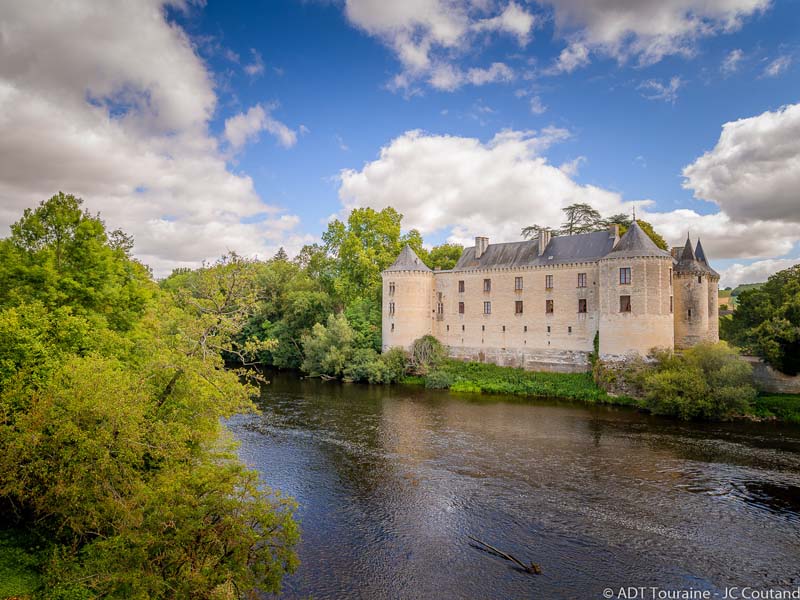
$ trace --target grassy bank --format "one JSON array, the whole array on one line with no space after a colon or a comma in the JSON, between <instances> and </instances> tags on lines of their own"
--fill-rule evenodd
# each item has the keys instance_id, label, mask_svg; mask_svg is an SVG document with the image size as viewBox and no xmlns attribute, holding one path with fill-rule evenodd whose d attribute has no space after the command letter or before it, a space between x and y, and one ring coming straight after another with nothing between
<instances>
[{"instance_id":1,"label":"grassy bank","mask_svg":"<svg viewBox=\"0 0 800 600\"><path fill-rule=\"evenodd\" d=\"M503 367L489 364L448 360L425 377L409 377L403 380L407 383L423 384L430 389L448 389L455 392L471 392L505 394L540 397L559 397L593 403L618 404L631 405L636 403L633 399L621 396L612 396L597 386L589 373L561 373L525 371L519 368Z\"/></svg>"},{"instance_id":2,"label":"grassy bank","mask_svg":"<svg viewBox=\"0 0 800 600\"><path fill-rule=\"evenodd\" d=\"M610 394L597 385L589 373L562 373L525 371L519 368L503 367L490 364L448 360L425 376L406 376L402 383L425 386L430 389L448 389L454 392L467 392L516 395L534 397L563 398L597 404L623 405L649 410L644 400L622 395ZM756 397L742 416L748 416L790 423L800 424L800 395L770 395L764 394Z\"/></svg>"},{"instance_id":3,"label":"grassy bank","mask_svg":"<svg viewBox=\"0 0 800 600\"><path fill-rule=\"evenodd\" d=\"M37 589L41 585L40 574L37 567L41 561L40 550L29 537L15 530L0 530L0 598L26 598L32 596Z\"/></svg>"},{"instance_id":4,"label":"grassy bank","mask_svg":"<svg viewBox=\"0 0 800 600\"><path fill-rule=\"evenodd\" d=\"M789 423L800 424L800 395L794 394L766 394L758 396L752 404L752 415L762 418L774 418L780 421Z\"/></svg>"}]
</instances>

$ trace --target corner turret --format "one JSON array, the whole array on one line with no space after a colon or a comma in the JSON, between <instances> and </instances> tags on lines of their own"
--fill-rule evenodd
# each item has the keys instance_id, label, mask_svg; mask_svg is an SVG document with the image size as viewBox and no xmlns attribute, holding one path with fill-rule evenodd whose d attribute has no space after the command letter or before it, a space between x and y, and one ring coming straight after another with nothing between
<instances>
[{"instance_id":1,"label":"corner turret","mask_svg":"<svg viewBox=\"0 0 800 600\"><path fill-rule=\"evenodd\" d=\"M406 245L402 250L393 264L382 272L382 350L387 350L392 347L399 346L408 349L415 339L432 333L434 316L433 299L434 273L418 256L410 246Z\"/></svg>"},{"instance_id":2,"label":"corner turret","mask_svg":"<svg viewBox=\"0 0 800 600\"><path fill-rule=\"evenodd\" d=\"M674 269L675 305L675 344L677 348L686 348L705 341L715 342L719 340L718 317L718 290L719 274L710 267L703 247L699 239L694 250L688 233L687 239L682 252L677 259Z\"/></svg>"}]
</instances>

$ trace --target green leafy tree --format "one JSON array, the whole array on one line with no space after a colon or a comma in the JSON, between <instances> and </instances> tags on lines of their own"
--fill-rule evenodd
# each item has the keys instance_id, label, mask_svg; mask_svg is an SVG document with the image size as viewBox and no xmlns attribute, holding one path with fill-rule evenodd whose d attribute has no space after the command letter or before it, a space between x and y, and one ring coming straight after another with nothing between
<instances>
[{"instance_id":1,"label":"green leafy tree","mask_svg":"<svg viewBox=\"0 0 800 600\"><path fill-rule=\"evenodd\" d=\"M771 276L766 283L740 291L736 297L736 309L731 316L721 321L721 334L726 339L761 357L775 368L784 373L794 375L800 372L800 265L796 265Z\"/></svg>"},{"instance_id":2,"label":"green leafy tree","mask_svg":"<svg viewBox=\"0 0 800 600\"><path fill-rule=\"evenodd\" d=\"M463 253L463 246L458 244L446 243L435 246L430 250L425 257L421 257L429 268L434 269L448 270L453 268Z\"/></svg>"}]
</instances>

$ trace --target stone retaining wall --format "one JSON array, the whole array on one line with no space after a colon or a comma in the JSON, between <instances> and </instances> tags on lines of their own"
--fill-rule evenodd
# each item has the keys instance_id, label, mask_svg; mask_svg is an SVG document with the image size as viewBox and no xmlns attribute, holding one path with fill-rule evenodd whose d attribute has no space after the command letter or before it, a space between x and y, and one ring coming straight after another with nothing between
<instances>
[{"instance_id":1,"label":"stone retaining wall","mask_svg":"<svg viewBox=\"0 0 800 600\"><path fill-rule=\"evenodd\" d=\"M510 349L467 347L449 347L450 357L458 360L496 364L502 366L522 368L532 371L541 371L571 373L586 372L590 370L589 353L581 351L549 350L545 349Z\"/></svg>"},{"instance_id":2,"label":"stone retaining wall","mask_svg":"<svg viewBox=\"0 0 800 600\"><path fill-rule=\"evenodd\" d=\"M753 376L757 387L762 391L775 393L800 394L800 375L794 376L785 375L774 369L757 357L749 356L743 357L753 366Z\"/></svg>"}]
</instances>

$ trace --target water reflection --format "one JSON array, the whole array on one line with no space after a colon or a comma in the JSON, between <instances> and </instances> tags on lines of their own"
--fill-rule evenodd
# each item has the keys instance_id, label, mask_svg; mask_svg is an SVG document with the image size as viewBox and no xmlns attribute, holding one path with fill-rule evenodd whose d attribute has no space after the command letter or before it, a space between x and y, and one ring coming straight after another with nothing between
<instances>
[{"instance_id":1,"label":"water reflection","mask_svg":"<svg viewBox=\"0 0 800 600\"><path fill-rule=\"evenodd\" d=\"M263 391L261 416L235 418L230 425L242 441L241 456L262 471L265 481L298 498L303 531L300 571L286 582L286 597L345 598L598 598L605 587L636 585L719 590L726 586L787 586L797 577L800 551L800 430L764 425L689 425L643 415L634 411L551 402L434 392L417 388L341 385L280 375ZM523 559L541 564L545 573L535 577L517 571L507 562L471 547L466 535L474 535Z\"/></svg>"}]
</instances>

